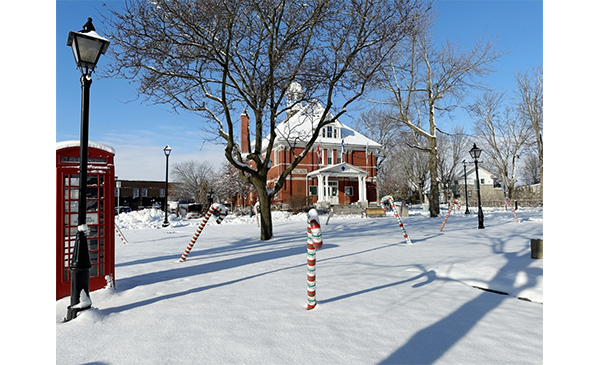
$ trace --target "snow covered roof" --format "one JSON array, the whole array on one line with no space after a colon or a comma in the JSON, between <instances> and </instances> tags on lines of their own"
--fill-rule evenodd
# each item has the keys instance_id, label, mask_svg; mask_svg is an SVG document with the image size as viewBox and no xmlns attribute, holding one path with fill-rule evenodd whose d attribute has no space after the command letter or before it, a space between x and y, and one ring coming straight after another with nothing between
<instances>
[{"instance_id":1,"label":"snow covered roof","mask_svg":"<svg viewBox=\"0 0 600 365\"><path fill-rule=\"evenodd\" d=\"M57 142L56 145L56 150L57 150L70 147L79 147L80 145L80 141L78 140L71 140L69 141L65 141ZM98 142L94 142L88 141L88 147L90 147L100 149L106 151L110 153L115 154L115 149L110 146Z\"/></svg>"},{"instance_id":2,"label":"snow covered roof","mask_svg":"<svg viewBox=\"0 0 600 365\"><path fill-rule=\"evenodd\" d=\"M319 175L342 176L354 176L361 175L365 176L369 174L364 170L344 162L342 163L325 167L318 170L313 171L307 174L307 177L315 176Z\"/></svg>"},{"instance_id":3,"label":"snow covered roof","mask_svg":"<svg viewBox=\"0 0 600 365\"><path fill-rule=\"evenodd\" d=\"M304 142L308 142L324 112L324 107L316 100L313 101L304 106L286 121L279 124L276 128L276 142L290 140ZM340 144L342 139L346 148L367 147L380 148L381 145L342 123L336 119L332 125L340 130L340 138L328 138L320 135L317 139L315 143L330 144ZM326 119L331 120L334 116L329 112ZM264 138L263 146L266 146L268 138Z\"/></svg>"}]
</instances>

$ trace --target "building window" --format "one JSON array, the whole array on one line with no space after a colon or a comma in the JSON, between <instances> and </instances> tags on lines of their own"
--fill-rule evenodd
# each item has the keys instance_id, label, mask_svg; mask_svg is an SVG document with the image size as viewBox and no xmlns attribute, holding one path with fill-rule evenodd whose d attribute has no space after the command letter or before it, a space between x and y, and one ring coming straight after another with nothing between
<instances>
[{"instance_id":1,"label":"building window","mask_svg":"<svg viewBox=\"0 0 600 365\"><path fill-rule=\"evenodd\" d=\"M336 158L337 162L336 163L338 164L342 162L342 154L341 152L336 150Z\"/></svg>"},{"instance_id":2,"label":"building window","mask_svg":"<svg viewBox=\"0 0 600 365\"><path fill-rule=\"evenodd\" d=\"M142 188L142 197L147 197L148 195L148 189L146 188Z\"/></svg>"},{"instance_id":3,"label":"building window","mask_svg":"<svg viewBox=\"0 0 600 365\"><path fill-rule=\"evenodd\" d=\"M139 188L133 188L133 198L135 198L139 197Z\"/></svg>"},{"instance_id":4,"label":"building window","mask_svg":"<svg viewBox=\"0 0 600 365\"><path fill-rule=\"evenodd\" d=\"M333 154L333 149L328 149L327 152L327 164L330 165L332 164Z\"/></svg>"},{"instance_id":5,"label":"building window","mask_svg":"<svg viewBox=\"0 0 600 365\"><path fill-rule=\"evenodd\" d=\"M344 188L344 192L345 196L353 196L353 186L345 186Z\"/></svg>"},{"instance_id":6,"label":"building window","mask_svg":"<svg viewBox=\"0 0 600 365\"><path fill-rule=\"evenodd\" d=\"M318 194L318 186L309 186L309 195L312 196L317 196Z\"/></svg>"},{"instance_id":7,"label":"building window","mask_svg":"<svg viewBox=\"0 0 600 365\"><path fill-rule=\"evenodd\" d=\"M161 188L159 193L159 197L164 198L165 196L165 189Z\"/></svg>"}]
</instances>

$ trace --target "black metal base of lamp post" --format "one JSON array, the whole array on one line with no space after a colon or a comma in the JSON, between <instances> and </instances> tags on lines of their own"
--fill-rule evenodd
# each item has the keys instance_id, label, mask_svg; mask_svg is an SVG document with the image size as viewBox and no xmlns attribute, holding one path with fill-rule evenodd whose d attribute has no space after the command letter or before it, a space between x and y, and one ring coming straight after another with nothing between
<instances>
[{"instance_id":1,"label":"black metal base of lamp post","mask_svg":"<svg viewBox=\"0 0 600 365\"><path fill-rule=\"evenodd\" d=\"M91 301L81 302L82 296L82 291L89 299L89 291L90 271L91 265L89 257L89 250L87 244L86 232L80 231L77 233L71 266L69 268L71 276L71 287L70 306L67 307L67 314L66 321L76 318L78 312L85 310L91 307Z\"/></svg>"}]
</instances>

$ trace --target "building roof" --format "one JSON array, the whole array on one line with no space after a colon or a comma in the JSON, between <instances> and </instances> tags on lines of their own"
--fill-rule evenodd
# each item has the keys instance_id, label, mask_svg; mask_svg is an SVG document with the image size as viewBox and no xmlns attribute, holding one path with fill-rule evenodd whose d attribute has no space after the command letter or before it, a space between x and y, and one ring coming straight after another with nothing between
<instances>
[{"instance_id":1,"label":"building roof","mask_svg":"<svg viewBox=\"0 0 600 365\"><path fill-rule=\"evenodd\" d=\"M324 107L316 100L314 100L301 108L290 118L276 127L276 142L292 141L305 143L309 141L324 112ZM340 132L340 138L330 138L319 136L315 143L330 144L340 144L343 138L345 148L370 147L377 149L381 147L381 145L342 123L336 119L332 125L339 128ZM328 112L327 119L331 120L334 116ZM264 139L263 146L266 146L268 138Z\"/></svg>"},{"instance_id":2,"label":"building roof","mask_svg":"<svg viewBox=\"0 0 600 365\"><path fill-rule=\"evenodd\" d=\"M78 140L68 140L70 141L65 141L57 142L56 145L56 150L57 150L70 147L79 147L80 145L80 141ZM88 141L88 147L90 147L100 149L106 151L110 153L115 154L115 150L112 147L102 143L96 142Z\"/></svg>"},{"instance_id":3,"label":"building roof","mask_svg":"<svg viewBox=\"0 0 600 365\"><path fill-rule=\"evenodd\" d=\"M353 165L344 162L342 163L328 166L311 172L307 174L307 177L317 176L318 175L341 176L360 176L358 175L367 176L368 172Z\"/></svg>"}]
</instances>

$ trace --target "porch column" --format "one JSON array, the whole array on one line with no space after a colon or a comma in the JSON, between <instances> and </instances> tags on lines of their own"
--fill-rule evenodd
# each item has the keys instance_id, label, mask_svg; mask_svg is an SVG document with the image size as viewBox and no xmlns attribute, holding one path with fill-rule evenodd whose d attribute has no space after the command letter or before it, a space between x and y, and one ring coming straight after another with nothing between
<instances>
[{"instance_id":1,"label":"porch column","mask_svg":"<svg viewBox=\"0 0 600 365\"><path fill-rule=\"evenodd\" d=\"M329 202L329 198L328 181L329 176L327 175L325 175L324 186L325 187L324 191L324 195L325 201Z\"/></svg>"},{"instance_id":2,"label":"porch column","mask_svg":"<svg viewBox=\"0 0 600 365\"><path fill-rule=\"evenodd\" d=\"M362 202L366 200L366 193L365 195L366 189L366 185L365 178L366 177L358 175L358 182L359 198L359 202Z\"/></svg>"},{"instance_id":3,"label":"porch column","mask_svg":"<svg viewBox=\"0 0 600 365\"><path fill-rule=\"evenodd\" d=\"M322 202L323 200L323 176L321 175L317 175L318 185L318 202Z\"/></svg>"}]
</instances>

